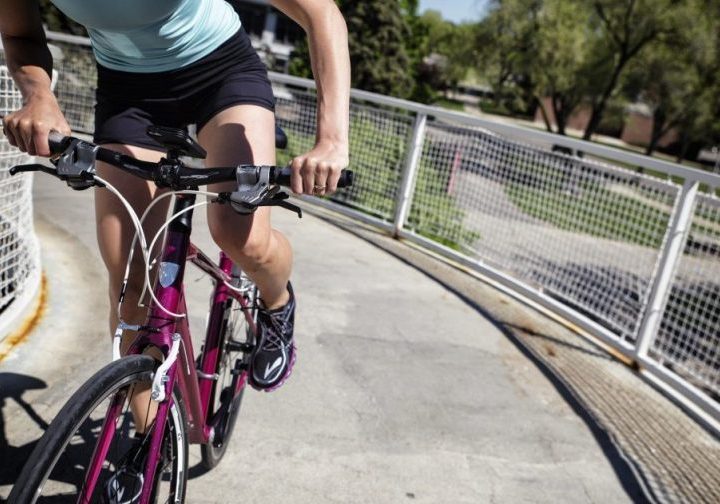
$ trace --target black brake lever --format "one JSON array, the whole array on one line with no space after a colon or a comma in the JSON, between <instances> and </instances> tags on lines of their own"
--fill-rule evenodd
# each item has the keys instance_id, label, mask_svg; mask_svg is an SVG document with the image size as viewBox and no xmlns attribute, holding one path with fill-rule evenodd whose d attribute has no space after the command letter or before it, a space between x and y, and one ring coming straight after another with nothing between
<instances>
[{"instance_id":1,"label":"black brake lever","mask_svg":"<svg viewBox=\"0 0 720 504\"><path fill-rule=\"evenodd\" d=\"M56 170L45 165L35 163L33 164L17 165L10 168L9 172L11 176L18 173L29 172L35 172L40 171L57 177L58 175Z\"/></svg>"},{"instance_id":2,"label":"black brake lever","mask_svg":"<svg viewBox=\"0 0 720 504\"><path fill-rule=\"evenodd\" d=\"M237 195L237 193L221 192L213 202L223 204L230 203L234 210L241 214L248 214L252 213L258 208L262 206L279 206L288 210L292 211L297 214L299 218L302 218L302 209L296 205L288 202L289 195L284 192L274 192L268 197L260 199L257 203L253 202L249 202L238 198L233 199L233 195Z\"/></svg>"},{"instance_id":3,"label":"black brake lever","mask_svg":"<svg viewBox=\"0 0 720 504\"><path fill-rule=\"evenodd\" d=\"M270 199L266 200L257 206L278 206L286 209L292 211L298 215L298 218L302 218L302 209L298 206L291 203L287 201L289 194L284 192L278 192Z\"/></svg>"},{"instance_id":4,"label":"black brake lever","mask_svg":"<svg viewBox=\"0 0 720 504\"><path fill-rule=\"evenodd\" d=\"M42 172L48 174L66 182L71 187L76 190L82 190L93 186L100 187L104 187L104 184L96 181L94 179L90 180L85 179L79 185L77 182L68 180L68 176L65 176L56 169L39 163L32 164L17 165L10 168L9 172L11 176L19 173L36 172ZM52 160L53 164L55 164L56 160Z\"/></svg>"}]
</instances>

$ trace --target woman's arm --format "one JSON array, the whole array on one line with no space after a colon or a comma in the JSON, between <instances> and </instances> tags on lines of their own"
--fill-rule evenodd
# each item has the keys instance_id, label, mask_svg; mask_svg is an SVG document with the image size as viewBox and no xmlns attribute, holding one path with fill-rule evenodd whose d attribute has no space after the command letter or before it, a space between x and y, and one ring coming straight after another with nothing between
<instances>
[{"instance_id":1,"label":"woman's arm","mask_svg":"<svg viewBox=\"0 0 720 504\"><path fill-rule=\"evenodd\" d=\"M311 151L292 160L293 176L292 188L295 193L318 194L328 194L336 190L340 170L348 166L349 146L349 112L350 68L347 27L339 10L333 0L271 0L272 4L293 19L304 29L308 36L312 69L317 85L317 98L318 104L316 145ZM324 191L316 187L327 187Z\"/></svg>"},{"instance_id":2,"label":"woman's arm","mask_svg":"<svg viewBox=\"0 0 720 504\"><path fill-rule=\"evenodd\" d=\"M23 97L23 105L21 109L8 115L3 118L3 129L11 144L32 155L49 156L48 133L53 129L65 134L70 134L70 129L51 90L52 58L50 54L42 27L39 9L37 2L24 0L2 0L0 4L0 29L5 55L9 70Z\"/></svg>"}]
</instances>

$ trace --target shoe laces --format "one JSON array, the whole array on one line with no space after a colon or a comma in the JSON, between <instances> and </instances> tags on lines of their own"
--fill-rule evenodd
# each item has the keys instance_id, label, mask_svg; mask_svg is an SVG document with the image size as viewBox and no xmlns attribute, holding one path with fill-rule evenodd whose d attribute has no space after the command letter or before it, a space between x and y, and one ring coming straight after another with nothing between
<instances>
[{"instance_id":1,"label":"shoe laces","mask_svg":"<svg viewBox=\"0 0 720 504\"><path fill-rule=\"evenodd\" d=\"M261 348L266 351L270 351L282 349L287 343L283 338L283 335L289 332L290 324L286 309L274 313L262 308L263 316L263 322L269 321L269 326L264 325L265 330L263 342Z\"/></svg>"}]
</instances>

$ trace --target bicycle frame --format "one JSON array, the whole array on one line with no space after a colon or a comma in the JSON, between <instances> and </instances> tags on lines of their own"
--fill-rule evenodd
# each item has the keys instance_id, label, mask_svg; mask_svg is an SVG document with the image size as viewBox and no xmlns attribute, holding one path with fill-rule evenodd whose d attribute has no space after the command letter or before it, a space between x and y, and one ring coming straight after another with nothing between
<instances>
[{"instance_id":1,"label":"bicycle frame","mask_svg":"<svg viewBox=\"0 0 720 504\"><path fill-rule=\"evenodd\" d=\"M172 317L152 302L144 329L138 334L127 354L141 354L147 347L157 347L167 359L175 339L180 338L180 348L176 362L167 370L167 380L164 384L165 400L159 403L153 429L140 503L148 503L160 452L166 420L170 410L172 392L176 386L185 406L188 420L186 427L190 443L211 443L214 431L210 414L212 394L212 383L220 353L220 335L223 328L226 301L231 297L235 298L240 304L251 331L255 332L255 323L244 295L227 287L226 282L230 282L233 264L227 255L221 251L219 264L216 264L190 241L193 209L190 209L175 219L169 226L161 252L161 262L154 289L156 299L167 310L174 313L186 313L183 285L186 262L190 261L214 280L215 285L199 374L196 369L190 331L186 317L180 318ZM109 406L96 448L86 474L86 494L91 496L115 431L115 421L126 398L123 394L118 394ZM177 195L172 215L187 209L195 203L195 195ZM235 398L242 391L247 381L247 369L235 376Z\"/></svg>"}]
</instances>

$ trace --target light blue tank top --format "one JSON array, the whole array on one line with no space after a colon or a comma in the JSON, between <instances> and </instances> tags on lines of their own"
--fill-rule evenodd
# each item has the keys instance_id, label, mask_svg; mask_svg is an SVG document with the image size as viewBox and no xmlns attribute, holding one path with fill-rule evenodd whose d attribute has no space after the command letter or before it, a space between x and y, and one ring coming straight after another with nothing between
<instances>
[{"instance_id":1,"label":"light blue tank top","mask_svg":"<svg viewBox=\"0 0 720 504\"><path fill-rule=\"evenodd\" d=\"M240 27L240 20L232 7L223 0L51 0L55 5L68 16L86 27L89 33L96 58L101 65L114 70L146 73L173 70L190 64L204 57L230 38Z\"/></svg>"}]
</instances>

